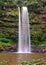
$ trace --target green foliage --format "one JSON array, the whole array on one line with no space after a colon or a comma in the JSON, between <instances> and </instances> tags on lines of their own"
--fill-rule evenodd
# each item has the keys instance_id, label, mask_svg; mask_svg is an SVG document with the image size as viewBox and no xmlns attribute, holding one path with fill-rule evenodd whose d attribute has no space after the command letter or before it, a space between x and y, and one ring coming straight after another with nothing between
<instances>
[{"instance_id":1,"label":"green foliage","mask_svg":"<svg viewBox=\"0 0 46 65\"><path fill-rule=\"evenodd\" d=\"M0 62L0 65L8 65L8 62L6 61L2 61L4 62Z\"/></svg>"},{"instance_id":2,"label":"green foliage","mask_svg":"<svg viewBox=\"0 0 46 65\"><path fill-rule=\"evenodd\" d=\"M41 43L41 46L46 46L46 41L45 41Z\"/></svg>"},{"instance_id":3,"label":"green foliage","mask_svg":"<svg viewBox=\"0 0 46 65\"><path fill-rule=\"evenodd\" d=\"M18 64L14 64L16 65L42 65L46 64L46 61L45 63L44 59L34 59L29 62L25 61L21 62L21 64L20 63ZM0 65L8 65L10 64L6 61L2 61L1 63L0 61Z\"/></svg>"},{"instance_id":4,"label":"green foliage","mask_svg":"<svg viewBox=\"0 0 46 65\"><path fill-rule=\"evenodd\" d=\"M39 45L39 43L38 38L37 38L34 36L33 35L31 39L33 39L31 41L33 45Z\"/></svg>"},{"instance_id":5,"label":"green foliage","mask_svg":"<svg viewBox=\"0 0 46 65\"><path fill-rule=\"evenodd\" d=\"M27 62L25 61L20 64L16 64L19 65L42 65L46 63L46 62L40 59L34 59L29 62Z\"/></svg>"},{"instance_id":6,"label":"green foliage","mask_svg":"<svg viewBox=\"0 0 46 65\"><path fill-rule=\"evenodd\" d=\"M3 6L8 5L14 5L13 0L8 1L10 0L0 0L0 5L5 5Z\"/></svg>"},{"instance_id":7,"label":"green foliage","mask_svg":"<svg viewBox=\"0 0 46 65\"><path fill-rule=\"evenodd\" d=\"M6 45L7 46L11 45L13 41L11 39L1 38L0 39L0 46Z\"/></svg>"},{"instance_id":8,"label":"green foliage","mask_svg":"<svg viewBox=\"0 0 46 65\"><path fill-rule=\"evenodd\" d=\"M37 4L41 6L43 3L44 2L46 2L46 0L39 0L41 1L37 0L19 0L15 1L17 6L21 6L19 7L24 6L34 5L33 6L34 8L34 6L37 7L37 5ZM36 6L35 6L35 5L36 5Z\"/></svg>"},{"instance_id":9,"label":"green foliage","mask_svg":"<svg viewBox=\"0 0 46 65\"><path fill-rule=\"evenodd\" d=\"M13 40L13 42L17 42L18 40L18 35L16 34L11 34L10 33L9 38Z\"/></svg>"},{"instance_id":10,"label":"green foliage","mask_svg":"<svg viewBox=\"0 0 46 65\"><path fill-rule=\"evenodd\" d=\"M44 1L45 3L46 1L46 0L39 0L41 1L37 0L9 0L11 1L7 0L9 1L5 0L0 0L0 4L8 5L12 5L21 6L26 6L34 4L37 4L35 3L42 5Z\"/></svg>"},{"instance_id":11,"label":"green foliage","mask_svg":"<svg viewBox=\"0 0 46 65\"><path fill-rule=\"evenodd\" d=\"M31 30L31 39L32 45L42 45L46 46L44 43L44 40L46 43L46 33L44 33L45 29L45 27L44 25L40 31L35 29L37 28L36 27L38 26L32 25ZM42 31L41 32L41 30L42 30Z\"/></svg>"}]
</instances>

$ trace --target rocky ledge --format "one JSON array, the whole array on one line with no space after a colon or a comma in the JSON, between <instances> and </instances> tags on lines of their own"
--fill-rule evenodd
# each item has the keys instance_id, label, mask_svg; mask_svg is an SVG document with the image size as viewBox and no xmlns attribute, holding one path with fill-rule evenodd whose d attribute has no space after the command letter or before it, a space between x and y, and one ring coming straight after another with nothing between
<instances>
[{"instance_id":1,"label":"rocky ledge","mask_svg":"<svg viewBox=\"0 0 46 65\"><path fill-rule=\"evenodd\" d=\"M32 52L44 53L46 53L46 46L32 46Z\"/></svg>"},{"instance_id":2,"label":"rocky ledge","mask_svg":"<svg viewBox=\"0 0 46 65\"><path fill-rule=\"evenodd\" d=\"M0 47L0 52L17 52L17 46L15 45L13 46L6 46ZM31 46L31 48L32 52L37 53L46 53L46 46Z\"/></svg>"}]
</instances>

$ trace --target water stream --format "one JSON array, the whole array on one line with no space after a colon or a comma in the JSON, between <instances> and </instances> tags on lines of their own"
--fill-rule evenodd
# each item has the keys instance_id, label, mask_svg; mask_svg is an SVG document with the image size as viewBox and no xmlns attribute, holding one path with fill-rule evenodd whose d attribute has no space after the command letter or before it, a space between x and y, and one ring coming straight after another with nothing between
<instances>
[{"instance_id":1,"label":"water stream","mask_svg":"<svg viewBox=\"0 0 46 65\"><path fill-rule=\"evenodd\" d=\"M19 13L19 35L18 48L18 52L21 53L30 53L31 51L30 36L30 29L29 20L28 11L27 7L22 7L20 11L20 7L18 7Z\"/></svg>"}]
</instances>

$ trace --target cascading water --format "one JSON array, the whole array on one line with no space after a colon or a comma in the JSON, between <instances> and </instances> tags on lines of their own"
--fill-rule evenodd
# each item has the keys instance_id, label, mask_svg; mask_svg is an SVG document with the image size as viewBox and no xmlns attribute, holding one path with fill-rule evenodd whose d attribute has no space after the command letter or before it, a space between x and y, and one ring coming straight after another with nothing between
<instances>
[{"instance_id":1,"label":"cascading water","mask_svg":"<svg viewBox=\"0 0 46 65\"><path fill-rule=\"evenodd\" d=\"M30 30L29 22L28 11L27 7L22 7L22 12L20 14L20 7L18 7L19 13L19 35L18 48L18 53L30 53L31 51L30 38L30 31L29 28Z\"/></svg>"}]
</instances>

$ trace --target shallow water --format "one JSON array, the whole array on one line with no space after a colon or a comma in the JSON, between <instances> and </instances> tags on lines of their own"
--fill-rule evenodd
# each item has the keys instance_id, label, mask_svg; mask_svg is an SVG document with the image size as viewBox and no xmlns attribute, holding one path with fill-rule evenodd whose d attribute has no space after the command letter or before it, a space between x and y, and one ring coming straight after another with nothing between
<instances>
[{"instance_id":1,"label":"shallow water","mask_svg":"<svg viewBox=\"0 0 46 65\"><path fill-rule=\"evenodd\" d=\"M33 59L40 59L44 58L45 62L46 60L46 54L42 53L24 53L26 54L22 53L0 53L0 62L6 60L4 61L8 61L8 65L16 65L17 63L21 63L21 61L27 61L28 62ZM46 64L45 63L45 65L46 65Z\"/></svg>"}]
</instances>

